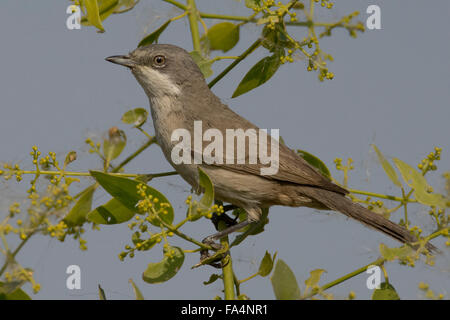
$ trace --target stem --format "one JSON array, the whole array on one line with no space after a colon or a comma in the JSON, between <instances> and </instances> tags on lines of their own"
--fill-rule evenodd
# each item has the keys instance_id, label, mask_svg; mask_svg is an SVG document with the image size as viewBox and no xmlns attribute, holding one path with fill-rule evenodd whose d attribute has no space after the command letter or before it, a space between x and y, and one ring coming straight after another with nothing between
<instances>
[{"instance_id":1,"label":"stem","mask_svg":"<svg viewBox=\"0 0 450 320\"><path fill-rule=\"evenodd\" d=\"M217 61L225 59L237 59L240 57L238 56L218 56L216 57L215 57L211 60L216 61Z\"/></svg>"},{"instance_id":2,"label":"stem","mask_svg":"<svg viewBox=\"0 0 450 320\"><path fill-rule=\"evenodd\" d=\"M4 248L5 248L5 254L9 253L9 248L8 243L4 234L3 230L0 230L0 236L2 240ZM3 253L3 250L2 251Z\"/></svg>"},{"instance_id":3,"label":"stem","mask_svg":"<svg viewBox=\"0 0 450 320\"><path fill-rule=\"evenodd\" d=\"M366 271L368 267L373 265L378 266L382 265L385 261L383 258L379 258L373 262L350 273L327 284L323 286L318 289L314 290L304 297L301 299L307 299L312 297L320 292L321 292L337 285L364 272Z\"/></svg>"},{"instance_id":4,"label":"stem","mask_svg":"<svg viewBox=\"0 0 450 320\"><path fill-rule=\"evenodd\" d=\"M223 267L222 266L223 280L224 286L225 300L235 300L235 287L234 289L235 282L234 278L235 278L232 266L232 261L231 257L228 253L222 261ZM220 241L222 246L228 246L228 236L224 236ZM227 227L223 221L220 221L218 226L219 232Z\"/></svg>"},{"instance_id":5,"label":"stem","mask_svg":"<svg viewBox=\"0 0 450 320\"><path fill-rule=\"evenodd\" d=\"M198 248L194 249L184 249L183 252L186 253L194 253L198 252L202 250L201 248Z\"/></svg>"},{"instance_id":6,"label":"stem","mask_svg":"<svg viewBox=\"0 0 450 320\"><path fill-rule=\"evenodd\" d=\"M242 283L252 279L253 278L259 275L259 272L256 273L244 279L240 280L238 280L239 284L243 284Z\"/></svg>"},{"instance_id":7,"label":"stem","mask_svg":"<svg viewBox=\"0 0 450 320\"><path fill-rule=\"evenodd\" d=\"M240 294L240 283L235 274L234 277L234 282L236 291L236 295L239 296Z\"/></svg>"},{"instance_id":8,"label":"stem","mask_svg":"<svg viewBox=\"0 0 450 320\"><path fill-rule=\"evenodd\" d=\"M10 256L6 256L5 261L5 262L0 270L0 276L2 276L2 275L6 269L11 259L15 258L15 257L22 248L36 231L36 230L31 233L23 240L22 241Z\"/></svg>"},{"instance_id":9,"label":"stem","mask_svg":"<svg viewBox=\"0 0 450 320\"><path fill-rule=\"evenodd\" d=\"M203 18L210 19L230 20L235 21L245 21L249 22L255 19L252 18L253 15L249 17L243 16L224 15L207 13L202 12L198 12L199 16ZM182 10L187 10L188 8L187 6L174 0L162 0L169 3L177 7Z\"/></svg>"},{"instance_id":10,"label":"stem","mask_svg":"<svg viewBox=\"0 0 450 320\"><path fill-rule=\"evenodd\" d=\"M90 176L92 175L88 172L74 172L68 171L64 172L58 171L49 171L41 170L40 173L46 175L46 174L51 175L58 175L62 173L66 176ZM136 178L142 176L142 174L137 174L117 173L108 173L115 176ZM23 174L36 174L37 172L33 170L27 171L29 170L25 170L20 172Z\"/></svg>"},{"instance_id":11,"label":"stem","mask_svg":"<svg viewBox=\"0 0 450 320\"><path fill-rule=\"evenodd\" d=\"M223 71L207 85L211 88L227 74L240 62L253 52L254 50L260 46L262 41L261 39L257 39L250 47L235 60Z\"/></svg>"},{"instance_id":12,"label":"stem","mask_svg":"<svg viewBox=\"0 0 450 320\"><path fill-rule=\"evenodd\" d=\"M346 189L350 192L356 194L366 195L368 196L386 199L396 201L402 202L406 200L403 198L390 195L387 195L381 194L365 191L358 190L354 189ZM417 200L406 199L407 202L417 202Z\"/></svg>"},{"instance_id":13,"label":"stem","mask_svg":"<svg viewBox=\"0 0 450 320\"><path fill-rule=\"evenodd\" d=\"M110 172L112 173L116 173L119 171L130 162L134 159L140 154L153 144L156 143L156 139L157 138L153 137L152 138L148 140L148 141L132 154L129 156L124 160L116 167ZM91 185L83 190L73 197L74 199L78 199L87 189L91 187Z\"/></svg>"},{"instance_id":14,"label":"stem","mask_svg":"<svg viewBox=\"0 0 450 320\"><path fill-rule=\"evenodd\" d=\"M188 15L190 27L191 32L192 36L193 47L195 51L201 52L201 48L199 31L198 26L198 11L196 7L195 0L187 0L188 8Z\"/></svg>"},{"instance_id":15,"label":"stem","mask_svg":"<svg viewBox=\"0 0 450 320\"><path fill-rule=\"evenodd\" d=\"M145 135L149 140L153 139L154 138L143 129L141 127L137 127L137 129Z\"/></svg>"},{"instance_id":16,"label":"stem","mask_svg":"<svg viewBox=\"0 0 450 320\"><path fill-rule=\"evenodd\" d=\"M389 283L389 280L387 271L383 263L381 266L380 266L383 272L385 281L387 283Z\"/></svg>"},{"instance_id":17,"label":"stem","mask_svg":"<svg viewBox=\"0 0 450 320\"><path fill-rule=\"evenodd\" d=\"M113 14L120 14L125 13L132 10L140 1L141 0L136 0L136 1L133 5L128 8L122 10L116 11L114 11Z\"/></svg>"},{"instance_id":18,"label":"stem","mask_svg":"<svg viewBox=\"0 0 450 320\"><path fill-rule=\"evenodd\" d=\"M162 0L173 5L183 10L185 10L188 8L185 5L178 2L174 0Z\"/></svg>"},{"instance_id":19,"label":"stem","mask_svg":"<svg viewBox=\"0 0 450 320\"><path fill-rule=\"evenodd\" d=\"M223 15L217 14L213 14L201 12L199 12L199 13L202 18L209 19L229 20L233 21L237 21L250 22L255 21L257 20L252 17L255 15L253 15L249 17L243 16Z\"/></svg>"},{"instance_id":20,"label":"stem","mask_svg":"<svg viewBox=\"0 0 450 320\"><path fill-rule=\"evenodd\" d=\"M255 19L255 14L248 16L242 16L226 15L210 13L207 13L199 11L198 13L201 18L210 19L227 20L234 21L251 22L255 22L259 19ZM347 26L339 23L334 22L315 22L311 20L306 21L287 21L284 23L288 26L293 26L312 27L310 26L319 27L335 27L339 28L352 27L351 25ZM162 0L173 5L177 7L182 10L187 10L187 6L183 4L173 0Z\"/></svg>"},{"instance_id":21,"label":"stem","mask_svg":"<svg viewBox=\"0 0 450 320\"><path fill-rule=\"evenodd\" d=\"M409 195L407 196L406 197L405 192L403 188L403 187L401 188L403 199L406 201L403 203L404 207L404 212L405 222L405 226L408 230L408 218L407 205L407 201L409 197Z\"/></svg>"},{"instance_id":22,"label":"stem","mask_svg":"<svg viewBox=\"0 0 450 320\"><path fill-rule=\"evenodd\" d=\"M180 19L186 16L188 13L186 10L185 12L178 16L176 16L170 19L171 22L172 20L172 22Z\"/></svg>"},{"instance_id":23,"label":"stem","mask_svg":"<svg viewBox=\"0 0 450 320\"><path fill-rule=\"evenodd\" d=\"M112 170L112 173L116 173L136 157L150 146L155 143L156 143L156 138L154 137L148 140L148 141L132 154L129 156L124 160L116 167Z\"/></svg>"},{"instance_id":24,"label":"stem","mask_svg":"<svg viewBox=\"0 0 450 320\"><path fill-rule=\"evenodd\" d=\"M200 247L200 248L209 250L213 250L211 246L205 244L177 230L177 227L175 227L167 223L161 219L157 213L154 208L152 208L153 212L161 224L169 230L175 234L189 242L193 243Z\"/></svg>"},{"instance_id":25,"label":"stem","mask_svg":"<svg viewBox=\"0 0 450 320\"><path fill-rule=\"evenodd\" d=\"M443 234L449 233L448 232L450 229L450 227L445 227L447 228L444 228L429 235L430 236L428 236L424 238L428 241L437 237Z\"/></svg>"},{"instance_id":26,"label":"stem","mask_svg":"<svg viewBox=\"0 0 450 320\"><path fill-rule=\"evenodd\" d=\"M309 21L313 21L314 15L314 4L315 6L314 0L310 0L310 10L308 18Z\"/></svg>"}]
</instances>

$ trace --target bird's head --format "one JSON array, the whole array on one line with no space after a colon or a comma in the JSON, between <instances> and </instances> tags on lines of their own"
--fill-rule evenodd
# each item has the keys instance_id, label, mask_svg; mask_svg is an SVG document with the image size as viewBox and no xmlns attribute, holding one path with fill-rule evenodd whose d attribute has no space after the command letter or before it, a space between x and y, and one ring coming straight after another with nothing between
<instances>
[{"instance_id":1,"label":"bird's head","mask_svg":"<svg viewBox=\"0 0 450 320\"><path fill-rule=\"evenodd\" d=\"M167 44L151 44L151 45L140 47L126 55L113 56L106 58L107 61L130 68L133 74L146 92L149 97L178 96L183 88L187 85L191 87L197 85L204 87L205 81L202 73L197 65L186 50L176 46Z\"/></svg>"}]
</instances>

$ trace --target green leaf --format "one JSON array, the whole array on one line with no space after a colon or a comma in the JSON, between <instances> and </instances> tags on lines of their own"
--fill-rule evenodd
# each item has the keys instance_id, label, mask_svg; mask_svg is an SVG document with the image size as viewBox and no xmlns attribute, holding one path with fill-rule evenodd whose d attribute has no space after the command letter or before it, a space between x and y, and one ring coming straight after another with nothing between
<instances>
[{"instance_id":1,"label":"green leaf","mask_svg":"<svg viewBox=\"0 0 450 320\"><path fill-rule=\"evenodd\" d=\"M156 245L158 243L156 239L150 240L150 238L145 240L140 238L140 235L138 231L137 231L133 233L132 237L132 241L134 245L138 245L136 244L140 243L143 245L140 248L140 250L146 251L150 249Z\"/></svg>"},{"instance_id":2,"label":"green leaf","mask_svg":"<svg viewBox=\"0 0 450 320\"><path fill-rule=\"evenodd\" d=\"M300 10L304 9L304 4L300 2L295 3L292 7L292 8L296 10Z\"/></svg>"},{"instance_id":3,"label":"green leaf","mask_svg":"<svg viewBox=\"0 0 450 320\"><path fill-rule=\"evenodd\" d=\"M208 40L209 44L209 50L221 50L224 52L226 52L233 48L239 41L239 33L240 29L239 26L230 22L223 22L214 25L208 29L206 36Z\"/></svg>"},{"instance_id":4,"label":"green leaf","mask_svg":"<svg viewBox=\"0 0 450 320\"><path fill-rule=\"evenodd\" d=\"M102 21L103 21L107 18L119 8L120 4L120 0L97 0L98 8L100 19ZM88 21L87 16L83 16L85 17L82 17L81 22L83 25L91 25L93 24Z\"/></svg>"},{"instance_id":5,"label":"green leaf","mask_svg":"<svg viewBox=\"0 0 450 320\"><path fill-rule=\"evenodd\" d=\"M135 295L136 300L145 300L143 295L139 288L137 286L133 281L132 279L129 279L129 281L131 284L133 288Z\"/></svg>"},{"instance_id":6,"label":"green leaf","mask_svg":"<svg viewBox=\"0 0 450 320\"><path fill-rule=\"evenodd\" d=\"M181 267L184 261L184 254L183 250L178 247L173 247L169 246L164 248L164 256L163 260L157 263L150 263L147 268L144 272L142 276L144 281L152 284L165 282L174 277Z\"/></svg>"},{"instance_id":7,"label":"green leaf","mask_svg":"<svg viewBox=\"0 0 450 320\"><path fill-rule=\"evenodd\" d=\"M142 39L138 45L138 47L140 47L152 44L153 43L157 43L159 38L162 33L168 26L171 22L170 18L168 21L167 21L156 30Z\"/></svg>"},{"instance_id":8,"label":"green leaf","mask_svg":"<svg viewBox=\"0 0 450 320\"><path fill-rule=\"evenodd\" d=\"M395 185L401 188L402 186L401 182L398 179L397 173L394 169L386 159L379 149L375 146L377 145L371 144L374 149L383 168L387 175Z\"/></svg>"},{"instance_id":9,"label":"green leaf","mask_svg":"<svg viewBox=\"0 0 450 320\"><path fill-rule=\"evenodd\" d=\"M325 270L321 269L318 269L310 271L310 276L305 282L306 287L305 290L306 292L309 288L314 289L319 288L318 284L320 280L322 273L326 272Z\"/></svg>"},{"instance_id":10,"label":"green leaf","mask_svg":"<svg viewBox=\"0 0 450 320\"><path fill-rule=\"evenodd\" d=\"M203 189L204 193L200 201L193 201L188 211L188 215L191 215L191 221L195 221L199 219L203 216L204 212L209 210L214 202L214 189L213 184L208 175L199 167L198 169L199 175L199 184Z\"/></svg>"},{"instance_id":11,"label":"green leaf","mask_svg":"<svg viewBox=\"0 0 450 320\"><path fill-rule=\"evenodd\" d=\"M258 274L263 277L264 277L268 276L271 272L273 268L275 258L276 258L277 253L275 252L273 259L270 254L266 251L265 255L261 261L259 268Z\"/></svg>"},{"instance_id":12,"label":"green leaf","mask_svg":"<svg viewBox=\"0 0 450 320\"><path fill-rule=\"evenodd\" d=\"M263 39L262 46L267 49L271 52L280 52L284 53L284 48L292 48L295 46L286 36L287 33L285 28L278 20L278 16L272 16L267 16L262 18L257 21L257 24L266 24L270 22L275 24L275 28L271 28L266 25L263 29L262 34Z\"/></svg>"},{"instance_id":13,"label":"green leaf","mask_svg":"<svg viewBox=\"0 0 450 320\"><path fill-rule=\"evenodd\" d=\"M137 186L144 183L141 182L97 171L90 171L91 174L102 187L112 196L128 209L133 212L137 212L136 206L142 199L137 192ZM154 202L154 207L157 212L159 212L159 216L165 223L172 224L174 217L174 211L172 206L165 196L157 190L147 185L146 186L146 191L147 196L151 195L153 199L157 198L158 202ZM170 205L169 207L161 208L161 203L166 203ZM154 226L159 226L158 221L150 221Z\"/></svg>"},{"instance_id":14,"label":"green leaf","mask_svg":"<svg viewBox=\"0 0 450 320\"><path fill-rule=\"evenodd\" d=\"M307 162L312 166L318 170L321 174L329 179L331 178L331 174L329 170L322 160L321 160L317 157L303 150L297 150L297 153Z\"/></svg>"},{"instance_id":15,"label":"green leaf","mask_svg":"<svg viewBox=\"0 0 450 320\"><path fill-rule=\"evenodd\" d=\"M428 206L434 206L439 207L445 209L448 205L447 206L448 200L443 195L435 193L430 193L427 191L431 188L428 184L424 176L412 167L399 159L395 158L393 160L400 172L404 181L413 189L415 190L415 197L418 202Z\"/></svg>"},{"instance_id":16,"label":"green leaf","mask_svg":"<svg viewBox=\"0 0 450 320\"><path fill-rule=\"evenodd\" d=\"M103 145L103 153L108 162L119 157L126 145L126 140L127 142L126 136L124 131L116 128L118 127L112 127L109 131L109 138L104 140Z\"/></svg>"},{"instance_id":17,"label":"green leaf","mask_svg":"<svg viewBox=\"0 0 450 320\"><path fill-rule=\"evenodd\" d=\"M245 227L239 230L239 232L243 232L242 234L238 235L232 243L231 246L233 246L237 245L243 241L247 236L251 235L255 235L260 233L264 231L264 229L265 225L269 223L268 215L269 211L269 208L262 208L262 214L259 221L255 223ZM236 211L239 212L239 221L241 222L246 220L247 218L247 214L244 210L239 208L233 212L234 215Z\"/></svg>"},{"instance_id":18,"label":"green leaf","mask_svg":"<svg viewBox=\"0 0 450 320\"><path fill-rule=\"evenodd\" d=\"M213 184L211 180L207 174L199 167L198 169L199 175L199 183L202 188L204 188L204 193L202 198L200 202L203 206L208 207L208 208L212 206L214 202L214 189Z\"/></svg>"},{"instance_id":19,"label":"green leaf","mask_svg":"<svg viewBox=\"0 0 450 320\"><path fill-rule=\"evenodd\" d=\"M105 204L98 207L86 215L88 220L97 224L119 224L127 221L131 219L135 214L134 210L130 210L126 207L117 199L113 198Z\"/></svg>"},{"instance_id":20,"label":"green leaf","mask_svg":"<svg viewBox=\"0 0 450 320\"><path fill-rule=\"evenodd\" d=\"M243 221L247 220L247 213L244 209L240 208L237 208L233 210L232 214L236 217L237 217L239 222L243 222ZM243 228L237 231L238 232L244 232L249 229L249 228L251 225L248 226Z\"/></svg>"},{"instance_id":21,"label":"green leaf","mask_svg":"<svg viewBox=\"0 0 450 320\"><path fill-rule=\"evenodd\" d=\"M278 69L280 65L280 55L276 53L271 56L266 57L261 60L252 67L244 77L233 94L232 98L239 96L263 84L269 80L275 73Z\"/></svg>"},{"instance_id":22,"label":"green leaf","mask_svg":"<svg viewBox=\"0 0 450 320\"><path fill-rule=\"evenodd\" d=\"M410 247L406 245L401 246L403 247L395 248L390 248L385 245L381 243L379 247L380 253L383 258L389 261L397 260L397 259L401 261L408 257L410 255L414 253L414 250Z\"/></svg>"},{"instance_id":23,"label":"green leaf","mask_svg":"<svg viewBox=\"0 0 450 320\"><path fill-rule=\"evenodd\" d=\"M70 151L66 156L64 163L64 167L65 167L76 160L77 158L77 153L74 151Z\"/></svg>"},{"instance_id":24,"label":"green leaf","mask_svg":"<svg viewBox=\"0 0 450 320\"><path fill-rule=\"evenodd\" d=\"M11 286L7 283L1 282L0 280L0 300L31 300L30 296L24 291L16 286L16 285Z\"/></svg>"},{"instance_id":25,"label":"green leaf","mask_svg":"<svg viewBox=\"0 0 450 320\"><path fill-rule=\"evenodd\" d=\"M120 0L97 0L98 11L100 16L101 21L103 21L107 18L113 13L114 13L116 9L120 7ZM84 25L93 25L88 21L87 16L83 16L80 22ZM81 7L83 12L87 15L86 5L81 0Z\"/></svg>"},{"instance_id":26,"label":"green leaf","mask_svg":"<svg viewBox=\"0 0 450 320\"><path fill-rule=\"evenodd\" d=\"M140 0L119 0L119 3L116 8L114 12L115 13L120 13L125 12L133 8L139 1Z\"/></svg>"},{"instance_id":27,"label":"green leaf","mask_svg":"<svg viewBox=\"0 0 450 320\"><path fill-rule=\"evenodd\" d=\"M93 195L95 191L96 187L93 185L88 188L82 193L80 197L76 203L67 215L63 219L65 223L69 226L79 226L83 224L86 220L87 216L91 210L92 204Z\"/></svg>"},{"instance_id":28,"label":"green leaf","mask_svg":"<svg viewBox=\"0 0 450 320\"><path fill-rule=\"evenodd\" d=\"M105 291L103 289L100 285L99 283L98 288L98 292L100 301L101 300L107 300L106 297Z\"/></svg>"},{"instance_id":29,"label":"green leaf","mask_svg":"<svg viewBox=\"0 0 450 320\"><path fill-rule=\"evenodd\" d=\"M215 274L211 274L211 275L208 281L204 281L203 283L204 285L208 285L214 282L220 278L221 278L221 275Z\"/></svg>"},{"instance_id":30,"label":"green leaf","mask_svg":"<svg viewBox=\"0 0 450 320\"><path fill-rule=\"evenodd\" d=\"M105 31L103 25L102 26L102 21L100 17L100 13L99 9L98 2L97 0L84 0L83 3L86 10L87 14L86 18L89 24L96 27L97 28L102 32L104 32Z\"/></svg>"},{"instance_id":31,"label":"green leaf","mask_svg":"<svg viewBox=\"0 0 450 320\"><path fill-rule=\"evenodd\" d=\"M271 281L273 289L276 299L281 300L295 300L301 298L300 289L294 274L287 264L282 260L278 259L273 275L271 277Z\"/></svg>"},{"instance_id":32,"label":"green leaf","mask_svg":"<svg viewBox=\"0 0 450 320\"><path fill-rule=\"evenodd\" d=\"M148 117L148 113L146 109L142 108L136 108L128 111L123 115L121 120L126 124L131 124L135 126L136 127L140 127L146 122Z\"/></svg>"},{"instance_id":33,"label":"green leaf","mask_svg":"<svg viewBox=\"0 0 450 320\"><path fill-rule=\"evenodd\" d=\"M197 51L191 51L190 54L192 58L196 63L200 69L206 79L207 78L214 74L211 68L211 67L214 62L214 60L210 60L203 58L203 56Z\"/></svg>"},{"instance_id":34,"label":"green leaf","mask_svg":"<svg viewBox=\"0 0 450 320\"><path fill-rule=\"evenodd\" d=\"M380 284L380 289L375 289L372 296L372 300L400 300L400 298L395 289L391 284L384 282Z\"/></svg>"},{"instance_id":35,"label":"green leaf","mask_svg":"<svg viewBox=\"0 0 450 320\"><path fill-rule=\"evenodd\" d=\"M245 0L245 5L249 8L251 9L258 8L261 6L261 0Z\"/></svg>"}]
</instances>

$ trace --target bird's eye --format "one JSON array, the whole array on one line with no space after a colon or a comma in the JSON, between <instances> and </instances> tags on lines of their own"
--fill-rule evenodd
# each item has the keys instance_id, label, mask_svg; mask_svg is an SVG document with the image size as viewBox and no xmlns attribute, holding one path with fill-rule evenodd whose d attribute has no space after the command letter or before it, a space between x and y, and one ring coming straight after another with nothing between
<instances>
[{"instance_id":1,"label":"bird's eye","mask_svg":"<svg viewBox=\"0 0 450 320\"><path fill-rule=\"evenodd\" d=\"M165 58L163 55L158 55L153 58L153 62L154 66L158 67L162 67L165 66L166 59Z\"/></svg>"}]
</instances>

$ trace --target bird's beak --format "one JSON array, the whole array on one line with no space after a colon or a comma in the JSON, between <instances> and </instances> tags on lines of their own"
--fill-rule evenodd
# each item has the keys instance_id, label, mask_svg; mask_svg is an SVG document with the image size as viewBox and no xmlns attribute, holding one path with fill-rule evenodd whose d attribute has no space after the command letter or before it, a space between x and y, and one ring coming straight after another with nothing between
<instances>
[{"instance_id":1,"label":"bird's beak","mask_svg":"<svg viewBox=\"0 0 450 320\"><path fill-rule=\"evenodd\" d=\"M112 56L105 58L105 60L113 63L121 65L127 67L131 68L137 65L136 63L130 56L126 55L119 55L115 56Z\"/></svg>"}]
</instances>

